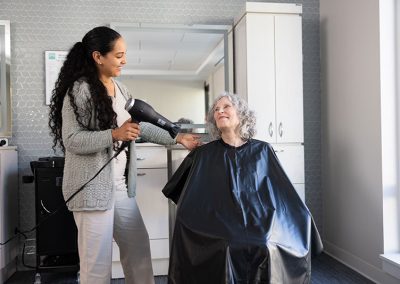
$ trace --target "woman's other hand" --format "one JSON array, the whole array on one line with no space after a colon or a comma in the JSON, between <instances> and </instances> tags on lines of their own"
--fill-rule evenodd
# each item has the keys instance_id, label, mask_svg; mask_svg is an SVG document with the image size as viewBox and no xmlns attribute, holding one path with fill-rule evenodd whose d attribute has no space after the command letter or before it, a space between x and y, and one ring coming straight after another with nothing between
<instances>
[{"instance_id":1,"label":"woman's other hand","mask_svg":"<svg viewBox=\"0 0 400 284\"><path fill-rule=\"evenodd\" d=\"M177 142L178 143L183 145L186 149L191 150L192 150L198 146L199 146L202 144L200 140L200 136L191 134L187 134L179 133L176 140Z\"/></svg>"},{"instance_id":2,"label":"woman's other hand","mask_svg":"<svg viewBox=\"0 0 400 284\"><path fill-rule=\"evenodd\" d=\"M130 118L121 125L121 127L112 130L112 135L113 141L132 141L136 139L140 134L140 128L139 124L135 123L132 122L131 118Z\"/></svg>"}]
</instances>

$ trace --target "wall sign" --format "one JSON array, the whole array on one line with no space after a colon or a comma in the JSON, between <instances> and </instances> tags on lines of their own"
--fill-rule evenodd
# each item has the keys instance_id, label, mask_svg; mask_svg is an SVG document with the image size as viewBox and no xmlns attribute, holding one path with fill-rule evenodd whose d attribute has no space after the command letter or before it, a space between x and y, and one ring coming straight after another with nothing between
<instances>
[{"instance_id":1,"label":"wall sign","mask_svg":"<svg viewBox=\"0 0 400 284\"><path fill-rule=\"evenodd\" d=\"M65 60L68 53L67 51L45 51L45 81L46 101L46 105L49 105L53 89L54 89L56 80L58 79L59 72Z\"/></svg>"}]
</instances>

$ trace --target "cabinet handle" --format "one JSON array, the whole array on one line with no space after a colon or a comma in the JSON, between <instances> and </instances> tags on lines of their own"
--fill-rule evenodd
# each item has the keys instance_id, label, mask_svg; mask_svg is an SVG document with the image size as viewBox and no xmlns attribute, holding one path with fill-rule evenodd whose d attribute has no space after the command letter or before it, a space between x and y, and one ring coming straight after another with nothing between
<instances>
[{"instance_id":1,"label":"cabinet handle","mask_svg":"<svg viewBox=\"0 0 400 284\"><path fill-rule=\"evenodd\" d=\"M268 131L271 138L273 135L273 127L272 122L270 122Z\"/></svg>"},{"instance_id":2,"label":"cabinet handle","mask_svg":"<svg viewBox=\"0 0 400 284\"><path fill-rule=\"evenodd\" d=\"M145 173L137 173L137 176L145 176L147 174Z\"/></svg>"},{"instance_id":3,"label":"cabinet handle","mask_svg":"<svg viewBox=\"0 0 400 284\"><path fill-rule=\"evenodd\" d=\"M138 162L139 161L142 161L146 159L143 157L137 157Z\"/></svg>"},{"instance_id":4,"label":"cabinet handle","mask_svg":"<svg viewBox=\"0 0 400 284\"><path fill-rule=\"evenodd\" d=\"M280 122L279 127L279 134L281 138L283 134L283 127L282 122Z\"/></svg>"}]
</instances>

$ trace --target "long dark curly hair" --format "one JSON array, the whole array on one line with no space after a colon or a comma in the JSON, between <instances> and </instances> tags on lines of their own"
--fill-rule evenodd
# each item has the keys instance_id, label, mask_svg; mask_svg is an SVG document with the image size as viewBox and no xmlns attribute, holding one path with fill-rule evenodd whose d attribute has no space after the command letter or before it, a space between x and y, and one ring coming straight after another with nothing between
<instances>
[{"instance_id":1,"label":"long dark curly hair","mask_svg":"<svg viewBox=\"0 0 400 284\"><path fill-rule=\"evenodd\" d=\"M62 107L65 96L68 96L75 113L77 121L82 128L89 130L104 130L117 127L116 114L113 110L111 98L108 95L105 87L99 78L96 64L92 56L93 51L97 51L104 56L113 49L116 41L122 36L113 29L103 26L90 30L83 38L81 42L78 42L71 48L61 69L53 91L50 104L49 125L53 139L53 151L55 151L58 144L65 153L65 149L62 138ZM72 92L74 83L79 80L83 80L89 84L91 98L87 100L85 108L87 113L79 115L77 106ZM97 129L93 129L89 126L93 108L95 111L97 122Z\"/></svg>"}]
</instances>

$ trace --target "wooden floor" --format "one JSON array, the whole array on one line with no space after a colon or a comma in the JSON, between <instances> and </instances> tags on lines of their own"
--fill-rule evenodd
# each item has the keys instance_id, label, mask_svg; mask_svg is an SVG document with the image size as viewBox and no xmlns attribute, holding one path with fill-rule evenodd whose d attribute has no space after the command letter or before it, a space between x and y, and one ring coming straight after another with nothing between
<instances>
[{"instance_id":1,"label":"wooden floor","mask_svg":"<svg viewBox=\"0 0 400 284\"><path fill-rule=\"evenodd\" d=\"M326 254L322 253L321 255L313 259L312 264L312 284L370 284L374 283ZM42 273L41 278L41 283L46 284L76 284L76 274L71 272L67 273L56 273ZM35 281L35 271L22 271L14 274L5 284L23 284L28 283L33 284ZM166 284L167 280L165 276L155 277L155 284ZM123 284L126 282L122 279L114 279L110 282L113 284Z\"/></svg>"}]
</instances>

